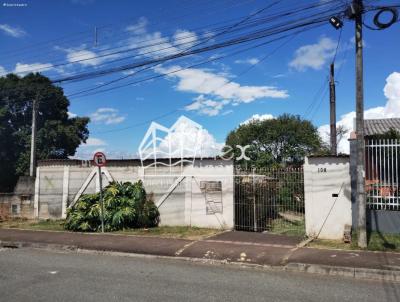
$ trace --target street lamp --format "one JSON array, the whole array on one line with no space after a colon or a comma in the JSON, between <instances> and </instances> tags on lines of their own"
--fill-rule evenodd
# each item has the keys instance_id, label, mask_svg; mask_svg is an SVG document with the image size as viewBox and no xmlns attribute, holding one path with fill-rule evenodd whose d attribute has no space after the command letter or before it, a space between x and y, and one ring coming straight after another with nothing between
<instances>
[{"instance_id":1,"label":"street lamp","mask_svg":"<svg viewBox=\"0 0 400 302\"><path fill-rule=\"evenodd\" d=\"M337 30L343 27L343 22L337 17L334 16L329 19L330 24Z\"/></svg>"}]
</instances>

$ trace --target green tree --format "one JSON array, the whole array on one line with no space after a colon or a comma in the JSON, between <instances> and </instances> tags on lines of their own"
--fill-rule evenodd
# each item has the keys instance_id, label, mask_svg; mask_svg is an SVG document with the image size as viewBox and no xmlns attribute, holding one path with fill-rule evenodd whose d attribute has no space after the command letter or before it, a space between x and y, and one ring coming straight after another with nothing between
<instances>
[{"instance_id":1,"label":"green tree","mask_svg":"<svg viewBox=\"0 0 400 302\"><path fill-rule=\"evenodd\" d=\"M253 120L248 123L240 125L239 127L229 133L226 140L226 145L230 146L234 151L236 157L240 155L240 150L234 146L239 145L244 146L249 145L250 147L246 150L246 154L250 159L250 161L241 160L238 164L243 166L268 167L274 166L297 165L302 163L306 155L318 151L321 147L321 140L317 129L310 121L302 119L297 115L284 114L274 119L262 120Z\"/></svg>"},{"instance_id":2,"label":"green tree","mask_svg":"<svg viewBox=\"0 0 400 302\"><path fill-rule=\"evenodd\" d=\"M69 100L64 96L62 88L53 85L49 79L39 74L29 74L23 77L10 74L5 77L0 78L0 165L1 169L0 178L0 191L8 191L13 189L18 176L26 174L29 168L30 145L32 113L32 100L36 97L38 98L37 133L37 159L46 159L53 158L62 159L74 155L77 148L82 142L86 142L89 132L87 126L90 118L84 117L69 118L68 113Z\"/></svg>"}]
</instances>

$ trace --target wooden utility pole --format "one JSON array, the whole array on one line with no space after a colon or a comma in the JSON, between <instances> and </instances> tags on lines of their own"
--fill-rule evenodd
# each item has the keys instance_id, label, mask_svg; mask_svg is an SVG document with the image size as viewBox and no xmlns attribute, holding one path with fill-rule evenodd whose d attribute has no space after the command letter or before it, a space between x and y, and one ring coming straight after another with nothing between
<instances>
[{"instance_id":1,"label":"wooden utility pole","mask_svg":"<svg viewBox=\"0 0 400 302\"><path fill-rule=\"evenodd\" d=\"M356 202L358 205L358 246L361 248L367 248L366 219L366 210L365 187L365 152L364 129L364 108L363 85L363 45L362 26L363 0L353 0L353 9L355 9L355 32L356 54L356 132L357 156L356 160L357 178L357 187Z\"/></svg>"},{"instance_id":2,"label":"wooden utility pole","mask_svg":"<svg viewBox=\"0 0 400 302\"><path fill-rule=\"evenodd\" d=\"M336 94L335 90L334 69L334 64L333 62L330 66L330 143L331 155L336 156L337 154L337 140L336 121Z\"/></svg>"},{"instance_id":3,"label":"wooden utility pole","mask_svg":"<svg viewBox=\"0 0 400 302\"><path fill-rule=\"evenodd\" d=\"M31 140L30 161L30 171L29 175L32 177L36 177L36 148L37 128L37 116L39 97L39 93L37 93L36 96L33 101L32 108L32 117L31 136Z\"/></svg>"}]
</instances>

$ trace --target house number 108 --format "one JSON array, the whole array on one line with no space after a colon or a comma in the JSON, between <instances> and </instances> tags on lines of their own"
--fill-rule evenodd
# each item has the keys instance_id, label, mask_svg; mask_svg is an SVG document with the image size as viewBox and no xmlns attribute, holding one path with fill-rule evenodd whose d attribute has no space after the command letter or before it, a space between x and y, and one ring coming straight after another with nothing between
<instances>
[{"instance_id":1,"label":"house number 108","mask_svg":"<svg viewBox=\"0 0 400 302\"><path fill-rule=\"evenodd\" d=\"M327 169L325 168L318 168L318 173L326 173L327 171Z\"/></svg>"}]
</instances>

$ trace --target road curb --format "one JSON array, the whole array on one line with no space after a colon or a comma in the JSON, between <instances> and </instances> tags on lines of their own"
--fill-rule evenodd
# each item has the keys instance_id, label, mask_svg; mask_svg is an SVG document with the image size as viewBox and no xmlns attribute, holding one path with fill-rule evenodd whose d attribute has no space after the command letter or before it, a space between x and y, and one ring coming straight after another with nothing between
<instances>
[{"instance_id":1,"label":"road curb","mask_svg":"<svg viewBox=\"0 0 400 302\"><path fill-rule=\"evenodd\" d=\"M378 280L387 281L400 282L400 271L387 270L366 268L346 267L314 264L296 263L290 263L285 266L285 270L295 272L302 272L316 274L335 276L343 276L357 279L361 279Z\"/></svg>"},{"instance_id":2,"label":"road curb","mask_svg":"<svg viewBox=\"0 0 400 302\"><path fill-rule=\"evenodd\" d=\"M0 247L5 248L12 248L10 249L19 248L32 248L45 249L54 250L73 251L78 251L78 246L66 245L55 244L41 243L24 242L18 241L4 241L0 240Z\"/></svg>"},{"instance_id":3,"label":"road curb","mask_svg":"<svg viewBox=\"0 0 400 302\"><path fill-rule=\"evenodd\" d=\"M395 282L400 282L400 271L375 269L365 268L347 267L325 265L298 263L289 263L285 265L276 266L241 262L216 259L175 256L168 256L149 254L132 253L124 252L79 248L78 246L47 243L38 243L14 241L0 241L0 248L32 248L50 250L65 252L74 252L86 254L93 254L119 256L130 257L138 257L152 259L168 259L186 261L194 263L198 263L216 265L229 265L244 268L249 268L273 271L278 271L315 274L330 276L339 276L364 280L377 280Z\"/></svg>"}]
</instances>

